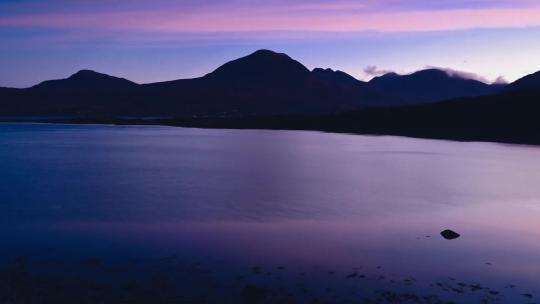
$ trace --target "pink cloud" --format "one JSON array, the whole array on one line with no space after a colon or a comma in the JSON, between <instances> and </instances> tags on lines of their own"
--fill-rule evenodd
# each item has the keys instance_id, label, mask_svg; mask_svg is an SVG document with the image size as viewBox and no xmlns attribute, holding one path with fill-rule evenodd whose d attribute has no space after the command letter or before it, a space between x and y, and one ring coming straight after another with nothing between
<instances>
[{"instance_id":1,"label":"pink cloud","mask_svg":"<svg viewBox=\"0 0 540 304\"><path fill-rule=\"evenodd\" d=\"M56 14L52 13L0 17L0 27L29 27L94 30L185 32L269 31L333 31L340 32L363 31L397 32L410 31L429 31L480 28L509 28L535 26L540 26L540 8L506 8L460 9L427 11L423 10L397 11L382 12L378 11L367 11L350 9L348 2L333 5L335 10L314 12L301 5L292 5L293 11L286 7L240 7L234 10L209 8L189 10L175 9L164 9L154 10ZM328 4L312 4L312 8L331 6Z\"/></svg>"},{"instance_id":2,"label":"pink cloud","mask_svg":"<svg viewBox=\"0 0 540 304\"><path fill-rule=\"evenodd\" d=\"M449 76L454 77L466 79L470 79L478 81L489 84L489 83L500 84L504 84L509 83L501 76L497 77L494 81L491 81L485 77L480 75L476 73L463 71L450 68L446 68L433 66L428 66L425 68L436 69L441 70L447 73Z\"/></svg>"},{"instance_id":3,"label":"pink cloud","mask_svg":"<svg viewBox=\"0 0 540 304\"><path fill-rule=\"evenodd\" d=\"M502 76L497 77L496 80L492 83L495 84L506 84L510 83Z\"/></svg>"},{"instance_id":4,"label":"pink cloud","mask_svg":"<svg viewBox=\"0 0 540 304\"><path fill-rule=\"evenodd\" d=\"M391 70L380 69L376 66L374 65L370 65L366 67L365 67L363 71L366 75L373 77L380 76L385 74L395 72Z\"/></svg>"}]
</instances>

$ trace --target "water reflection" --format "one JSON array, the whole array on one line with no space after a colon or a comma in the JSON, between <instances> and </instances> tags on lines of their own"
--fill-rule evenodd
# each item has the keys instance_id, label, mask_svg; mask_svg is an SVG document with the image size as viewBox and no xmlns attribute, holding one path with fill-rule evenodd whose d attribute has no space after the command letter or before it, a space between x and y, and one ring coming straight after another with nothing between
<instances>
[{"instance_id":1,"label":"water reflection","mask_svg":"<svg viewBox=\"0 0 540 304\"><path fill-rule=\"evenodd\" d=\"M387 137L373 137L299 132L206 130L152 127L76 126L19 124L0 126L0 167L1 237L4 247L0 255L6 265L30 268L32 272L74 274L80 277L91 276L97 284L113 279L123 285L133 278L148 278L148 272L175 279L167 293L196 297L211 294L220 298L263 294L310 302L316 300L337 302L370 297L390 301L397 298L406 303L435 303L443 299L462 303L495 302L530 303L540 291L540 190L536 185L540 177L540 150L532 147L478 143L463 143ZM463 236L450 242L440 237L439 232L447 227L457 231Z\"/></svg>"}]
</instances>

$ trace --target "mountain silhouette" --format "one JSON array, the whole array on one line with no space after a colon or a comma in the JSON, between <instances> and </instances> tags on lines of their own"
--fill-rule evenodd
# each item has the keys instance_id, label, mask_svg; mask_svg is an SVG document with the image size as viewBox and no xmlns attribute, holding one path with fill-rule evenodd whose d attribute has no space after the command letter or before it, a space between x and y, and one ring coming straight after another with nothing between
<instances>
[{"instance_id":1,"label":"mountain silhouette","mask_svg":"<svg viewBox=\"0 0 540 304\"><path fill-rule=\"evenodd\" d=\"M389 73L372 79L369 83L372 87L384 93L401 99L406 103L412 104L439 101L458 97L487 95L499 92L503 87L500 85L489 85L479 81L470 79L462 78L454 75L450 75L445 71L437 69L426 69L407 75L401 75L394 73Z\"/></svg>"},{"instance_id":2,"label":"mountain silhouette","mask_svg":"<svg viewBox=\"0 0 540 304\"><path fill-rule=\"evenodd\" d=\"M145 84L137 84L128 80L88 70L82 70L65 79L50 80L26 89L0 88L0 116L61 116L98 117L139 116L175 117L184 119L201 118L228 118L295 115L321 115L342 113L365 109L380 108L417 104L432 103L444 100L460 98L460 111L467 111L466 103L481 100L508 100L517 93L526 100L536 97L535 92L525 94L521 91L538 89L540 72L525 77L509 85L503 90L503 85L490 85L474 80L451 76L444 71L435 69L422 70L409 75L387 74L373 79L369 82L363 82L343 72L330 69L315 68L311 71L288 55L267 50L259 50L249 55L226 63L202 77ZM483 101L485 111L489 111L489 101ZM434 103L435 108L442 108L441 103ZM497 103L498 107L515 106ZM373 121L369 118L362 117L366 121ZM478 107L476 103L470 107Z\"/></svg>"},{"instance_id":3,"label":"mountain silhouette","mask_svg":"<svg viewBox=\"0 0 540 304\"><path fill-rule=\"evenodd\" d=\"M171 117L214 116L220 117L254 115L289 114L309 114L332 113L366 107L391 105L395 102L395 98L386 96L343 72L326 70L326 76L321 76L320 70L311 71L288 55L267 50L259 50L247 56L226 63L207 75L198 78L184 79L139 85L128 80L107 75L88 70L82 70L65 79L46 81L27 89L14 89L0 88L0 116L21 115L44 116L48 115L97 116L164 116Z\"/></svg>"},{"instance_id":4,"label":"mountain silhouette","mask_svg":"<svg viewBox=\"0 0 540 304\"><path fill-rule=\"evenodd\" d=\"M123 78L115 77L89 70L81 70L65 79L51 80L45 81L32 87L33 90L52 91L114 91L130 89L138 85L137 84Z\"/></svg>"},{"instance_id":5,"label":"mountain silhouette","mask_svg":"<svg viewBox=\"0 0 540 304\"><path fill-rule=\"evenodd\" d=\"M507 88L509 90L529 90L540 89L540 71L535 73L534 73L521 78L510 84Z\"/></svg>"},{"instance_id":6,"label":"mountain silhouette","mask_svg":"<svg viewBox=\"0 0 540 304\"><path fill-rule=\"evenodd\" d=\"M259 50L249 55L226 63L218 68L214 71L206 75L205 78L209 79L225 81L241 81L254 83L263 85L269 83L286 83L292 81L296 81L309 78L310 72L307 68L297 61L282 53L278 53L268 50Z\"/></svg>"},{"instance_id":7,"label":"mountain silhouette","mask_svg":"<svg viewBox=\"0 0 540 304\"><path fill-rule=\"evenodd\" d=\"M306 114L323 113L330 113L370 106L392 100L359 83L345 87L336 83L319 78L300 63L286 55L267 50L259 50L247 56L229 62L219 67L214 71L200 78L177 80L143 85L139 96L138 103L142 107L149 108L143 105L149 100L159 100L161 113L170 113L174 116L182 115L225 116L285 114L302 113Z\"/></svg>"},{"instance_id":8,"label":"mountain silhouette","mask_svg":"<svg viewBox=\"0 0 540 304\"><path fill-rule=\"evenodd\" d=\"M395 135L428 138L448 139L464 141L486 141L540 145L540 137L538 119L540 111L540 88L534 87L534 81L540 72L525 77L509 85L509 89L504 89L489 95L460 97L442 101L401 106L365 108L331 114L313 115L262 116L230 118L201 118L190 120L172 120L156 123L172 125L196 127L227 128L312 130L350 133ZM338 82L333 72L322 70L329 75L323 76ZM401 77L396 74L389 74L384 77ZM522 87L525 79L527 84L533 84Z\"/></svg>"},{"instance_id":9,"label":"mountain silhouette","mask_svg":"<svg viewBox=\"0 0 540 304\"><path fill-rule=\"evenodd\" d=\"M125 79L111 76L89 70L81 70L65 79L49 80L26 89L0 89L0 101L2 105L0 115L31 115L35 116L48 115L108 115L114 109L129 107L129 99L139 86L135 83Z\"/></svg>"},{"instance_id":10,"label":"mountain silhouette","mask_svg":"<svg viewBox=\"0 0 540 304\"><path fill-rule=\"evenodd\" d=\"M360 85L367 86L366 82L361 81L344 72L337 70L335 71L329 68L325 69L319 68L315 68L312 72L316 77L326 82L333 83L339 85L352 86L356 85Z\"/></svg>"}]
</instances>

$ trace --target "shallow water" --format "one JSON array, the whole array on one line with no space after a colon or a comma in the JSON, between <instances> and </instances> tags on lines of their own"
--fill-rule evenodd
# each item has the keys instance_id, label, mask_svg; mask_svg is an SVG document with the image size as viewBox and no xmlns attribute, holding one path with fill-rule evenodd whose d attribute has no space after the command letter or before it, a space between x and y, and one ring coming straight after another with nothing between
<instances>
[{"instance_id":1,"label":"shallow water","mask_svg":"<svg viewBox=\"0 0 540 304\"><path fill-rule=\"evenodd\" d=\"M91 280L98 285L109 280L147 280L156 276L169 278L167 292L207 301L236 302L235 297L245 296L247 285L270 289L275 295L265 295L266 301L282 295L293 302L311 301L347 302L370 298L389 302L400 294L404 303L437 303L438 299L464 303L478 303L483 299L490 303L533 303L540 291L540 148L525 146L318 133L314 132L242 130L212 130L138 126L19 124L0 124L0 212L2 249L0 255L9 272L22 268L37 276L54 274ZM438 234L446 228L455 230L463 236L449 242ZM41 284L35 278L23 284Z\"/></svg>"}]
</instances>

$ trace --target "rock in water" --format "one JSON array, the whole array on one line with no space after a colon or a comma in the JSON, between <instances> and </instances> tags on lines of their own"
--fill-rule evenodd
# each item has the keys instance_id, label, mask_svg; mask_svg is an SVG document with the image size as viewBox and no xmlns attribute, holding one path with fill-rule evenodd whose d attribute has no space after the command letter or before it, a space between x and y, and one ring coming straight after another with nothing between
<instances>
[{"instance_id":1,"label":"rock in water","mask_svg":"<svg viewBox=\"0 0 540 304\"><path fill-rule=\"evenodd\" d=\"M446 230L445 230L440 233L442 237L448 240L452 240L460 237L460 234L459 234L454 231L448 229Z\"/></svg>"}]
</instances>

